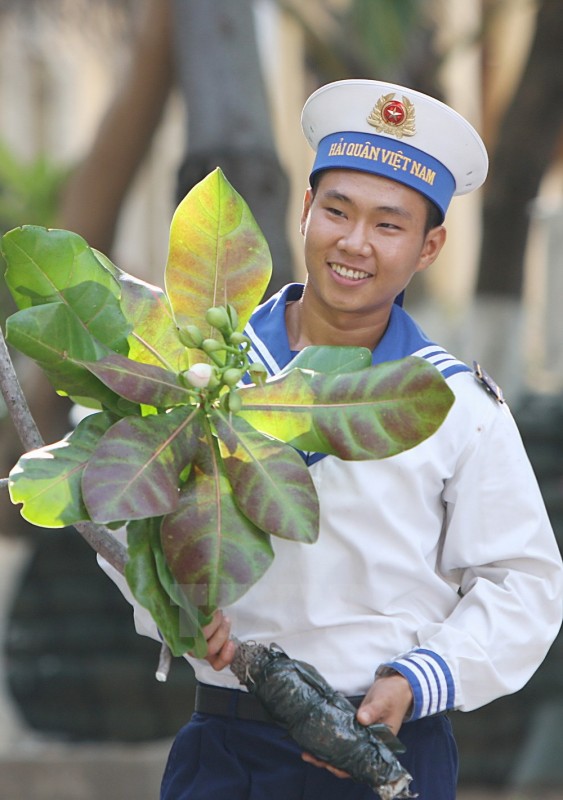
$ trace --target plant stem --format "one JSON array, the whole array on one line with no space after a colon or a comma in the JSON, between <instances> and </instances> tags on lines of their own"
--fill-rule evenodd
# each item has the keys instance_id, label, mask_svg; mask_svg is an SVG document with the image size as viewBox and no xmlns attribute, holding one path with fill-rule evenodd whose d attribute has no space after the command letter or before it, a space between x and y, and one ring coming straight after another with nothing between
<instances>
[{"instance_id":1,"label":"plant stem","mask_svg":"<svg viewBox=\"0 0 563 800\"><path fill-rule=\"evenodd\" d=\"M93 549L119 572L123 575L128 556L126 548L116 539L108 529L90 522L82 522L80 523L74 523L74 527Z\"/></svg>"},{"instance_id":2,"label":"plant stem","mask_svg":"<svg viewBox=\"0 0 563 800\"><path fill-rule=\"evenodd\" d=\"M0 386L5 403L19 437L26 451L32 450L42 446L44 442L29 409L25 396L22 390L10 357L3 333L0 327Z\"/></svg>"},{"instance_id":3,"label":"plant stem","mask_svg":"<svg viewBox=\"0 0 563 800\"><path fill-rule=\"evenodd\" d=\"M43 446L44 442L30 410L13 365L1 327L0 328L0 388L7 408L25 451L33 450ZM92 548L110 563L114 568L123 573L127 558L127 550L116 540L108 529L89 523L78 523L73 526L79 532ZM8 480L3 479L0 483L0 488L8 487Z\"/></svg>"},{"instance_id":4,"label":"plant stem","mask_svg":"<svg viewBox=\"0 0 563 800\"><path fill-rule=\"evenodd\" d=\"M161 646L159 660L155 677L157 681L164 682L167 680L172 660L172 654L167 644L164 641Z\"/></svg>"}]
</instances>

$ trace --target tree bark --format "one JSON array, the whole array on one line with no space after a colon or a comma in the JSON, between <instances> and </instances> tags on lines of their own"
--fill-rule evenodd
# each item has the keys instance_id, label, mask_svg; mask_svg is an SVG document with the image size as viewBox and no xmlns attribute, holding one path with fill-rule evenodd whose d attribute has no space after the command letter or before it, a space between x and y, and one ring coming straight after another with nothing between
<instances>
[{"instance_id":1,"label":"tree bark","mask_svg":"<svg viewBox=\"0 0 563 800\"><path fill-rule=\"evenodd\" d=\"M210 4L197 0L150 0L141 24L128 74L102 122L91 150L68 182L61 207L59 224L82 235L90 245L107 254L111 253L121 206L137 170L149 147L175 80L179 82L187 112L185 160L179 168L177 201L217 166L221 167L230 181L249 205L268 241L274 262L274 274L270 289L274 289L293 279L293 267L285 223L290 185L277 157L256 39L252 0L214 0Z\"/></svg>"},{"instance_id":2,"label":"tree bark","mask_svg":"<svg viewBox=\"0 0 563 800\"><path fill-rule=\"evenodd\" d=\"M121 206L137 170L147 152L159 122L173 83L174 68L170 44L171 12L168 0L152 0L147 5L133 52L129 71L100 125L92 147L82 162L72 174L62 198L59 225L83 236L90 245L107 254L111 253Z\"/></svg>"},{"instance_id":3,"label":"tree bark","mask_svg":"<svg viewBox=\"0 0 563 800\"><path fill-rule=\"evenodd\" d=\"M490 176L485 186L483 213L483 236L476 294L519 299L522 293L526 244L530 222L529 207L537 195L541 181L553 158L563 125L563 69L555 67L559 63L563 38L563 3L559 0L544 0L539 5L536 29L527 63L511 103L503 119L496 147L491 159Z\"/></svg>"},{"instance_id":4,"label":"tree bark","mask_svg":"<svg viewBox=\"0 0 563 800\"><path fill-rule=\"evenodd\" d=\"M269 104L263 79L256 38L252 0L215 0L211 3L203 3L199 0L174 0L174 42L178 77L187 106L187 127L186 156L179 172L178 201L196 183L217 166L221 167L228 179L249 205L269 244L274 264L273 277L268 292L293 279L293 268L286 230L286 215L289 193L289 183L276 154Z\"/></svg>"}]
</instances>

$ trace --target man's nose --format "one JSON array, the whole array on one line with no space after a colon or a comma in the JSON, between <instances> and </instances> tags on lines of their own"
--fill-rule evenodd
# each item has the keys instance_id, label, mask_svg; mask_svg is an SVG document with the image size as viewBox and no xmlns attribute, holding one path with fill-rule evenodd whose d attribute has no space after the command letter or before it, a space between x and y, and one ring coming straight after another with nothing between
<instances>
[{"instance_id":1,"label":"man's nose","mask_svg":"<svg viewBox=\"0 0 563 800\"><path fill-rule=\"evenodd\" d=\"M338 244L341 249L353 255L368 256L371 251L371 245L369 239L368 233L364 224L359 223L350 226L346 232L341 237Z\"/></svg>"}]
</instances>

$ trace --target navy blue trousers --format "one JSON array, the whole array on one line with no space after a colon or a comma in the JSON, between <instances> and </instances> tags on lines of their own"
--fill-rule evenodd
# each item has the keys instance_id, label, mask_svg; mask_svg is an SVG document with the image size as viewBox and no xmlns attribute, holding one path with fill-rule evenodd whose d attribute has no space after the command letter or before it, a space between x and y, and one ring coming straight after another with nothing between
<instances>
[{"instance_id":1,"label":"navy blue trousers","mask_svg":"<svg viewBox=\"0 0 563 800\"><path fill-rule=\"evenodd\" d=\"M172 746L162 781L160 800L374 800L379 796L371 789L347 779L337 778L327 771L301 761L301 750L281 727L260 722L246 721L220 716L195 713L190 721L178 734ZM399 759L412 776L411 791L418 794L418 800L455 800L458 762L456 746L448 717L441 715L403 724L399 737L407 749Z\"/></svg>"}]
</instances>

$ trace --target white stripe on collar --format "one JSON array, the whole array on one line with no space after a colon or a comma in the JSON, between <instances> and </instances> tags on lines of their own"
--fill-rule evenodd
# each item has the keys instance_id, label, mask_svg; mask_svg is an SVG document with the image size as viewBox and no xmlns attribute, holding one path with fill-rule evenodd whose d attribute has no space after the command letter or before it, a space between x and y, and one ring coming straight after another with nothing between
<instances>
[{"instance_id":1,"label":"white stripe on collar","mask_svg":"<svg viewBox=\"0 0 563 800\"><path fill-rule=\"evenodd\" d=\"M251 361L261 361L272 375L277 374L281 369L264 343L255 332L250 322L246 325L244 333L251 340L253 347L249 350L248 355Z\"/></svg>"},{"instance_id":2,"label":"white stripe on collar","mask_svg":"<svg viewBox=\"0 0 563 800\"><path fill-rule=\"evenodd\" d=\"M421 349L412 353L412 355L423 358L433 364L441 373L452 367L462 367L467 369L466 365L450 354L444 348L435 345L431 345Z\"/></svg>"}]
</instances>

